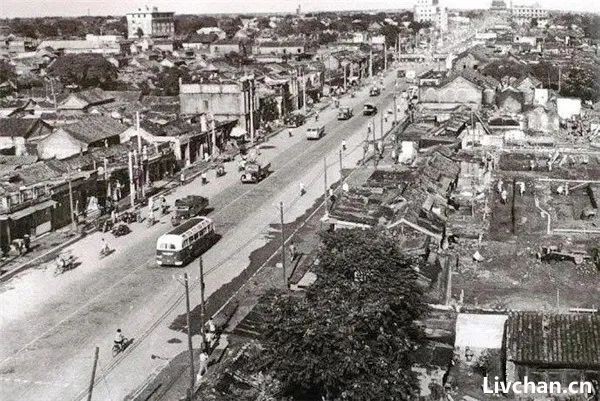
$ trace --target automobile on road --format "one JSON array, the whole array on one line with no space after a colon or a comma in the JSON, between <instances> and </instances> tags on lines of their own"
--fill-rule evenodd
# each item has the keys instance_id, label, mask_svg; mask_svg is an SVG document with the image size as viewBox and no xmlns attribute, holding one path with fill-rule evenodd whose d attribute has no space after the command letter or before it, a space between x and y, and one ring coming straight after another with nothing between
<instances>
[{"instance_id":1,"label":"automobile on road","mask_svg":"<svg viewBox=\"0 0 600 401\"><path fill-rule=\"evenodd\" d=\"M292 127L295 128L300 126L304 124L306 119L304 115L297 113L290 113L284 117L284 125L288 127Z\"/></svg>"},{"instance_id":2,"label":"automobile on road","mask_svg":"<svg viewBox=\"0 0 600 401\"><path fill-rule=\"evenodd\" d=\"M363 115L368 116L375 115L377 112L378 111L376 106L370 103L366 103L363 107Z\"/></svg>"},{"instance_id":3,"label":"automobile on road","mask_svg":"<svg viewBox=\"0 0 600 401\"><path fill-rule=\"evenodd\" d=\"M381 92L379 88L377 87L372 87L369 92L369 96L373 97L378 96L379 96Z\"/></svg>"},{"instance_id":4,"label":"automobile on road","mask_svg":"<svg viewBox=\"0 0 600 401\"><path fill-rule=\"evenodd\" d=\"M264 164L258 161L250 161L245 164L244 171L241 177L241 183L256 183L260 181L268 176L270 172L270 163Z\"/></svg>"},{"instance_id":5,"label":"automobile on road","mask_svg":"<svg viewBox=\"0 0 600 401\"><path fill-rule=\"evenodd\" d=\"M209 203L208 199L202 196L194 195L190 195L176 200L175 203L174 214L171 218L171 222L174 227L180 224L185 220L196 216L201 213L208 207Z\"/></svg>"},{"instance_id":6,"label":"automobile on road","mask_svg":"<svg viewBox=\"0 0 600 401\"><path fill-rule=\"evenodd\" d=\"M214 244L216 238L214 230L214 222L205 216L193 218L174 228L169 232L159 237L156 244L156 260L158 265L165 266L182 266L190 262Z\"/></svg>"},{"instance_id":7,"label":"automobile on road","mask_svg":"<svg viewBox=\"0 0 600 401\"><path fill-rule=\"evenodd\" d=\"M306 138L309 140L317 140L323 137L325 133L325 130L324 125L316 125L318 126L309 127L306 132Z\"/></svg>"},{"instance_id":8,"label":"automobile on road","mask_svg":"<svg viewBox=\"0 0 600 401\"><path fill-rule=\"evenodd\" d=\"M337 117L338 120L346 120L350 119L353 115L353 111L350 107L344 106L342 107L340 107Z\"/></svg>"}]
</instances>

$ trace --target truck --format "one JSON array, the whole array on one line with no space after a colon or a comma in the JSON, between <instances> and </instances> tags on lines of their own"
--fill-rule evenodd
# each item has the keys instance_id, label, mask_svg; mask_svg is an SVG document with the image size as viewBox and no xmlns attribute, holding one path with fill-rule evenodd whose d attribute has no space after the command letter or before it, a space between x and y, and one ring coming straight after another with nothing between
<instances>
[{"instance_id":1,"label":"truck","mask_svg":"<svg viewBox=\"0 0 600 401\"><path fill-rule=\"evenodd\" d=\"M353 115L353 111L350 107L344 106L338 110L337 119L340 120L345 120L350 119Z\"/></svg>"},{"instance_id":2,"label":"truck","mask_svg":"<svg viewBox=\"0 0 600 401\"><path fill-rule=\"evenodd\" d=\"M199 215L208 207L209 203L208 199L202 196L194 195L189 195L182 198L176 199L174 206L174 213L171 219L172 226L177 226L183 221Z\"/></svg>"},{"instance_id":3,"label":"truck","mask_svg":"<svg viewBox=\"0 0 600 401\"><path fill-rule=\"evenodd\" d=\"M241 183L257 183L268 176L270 172L271 163L262 163L258 161L250 161L245 164L243 175L242 173L241 178Z\"/></svg>"}]
</instances>

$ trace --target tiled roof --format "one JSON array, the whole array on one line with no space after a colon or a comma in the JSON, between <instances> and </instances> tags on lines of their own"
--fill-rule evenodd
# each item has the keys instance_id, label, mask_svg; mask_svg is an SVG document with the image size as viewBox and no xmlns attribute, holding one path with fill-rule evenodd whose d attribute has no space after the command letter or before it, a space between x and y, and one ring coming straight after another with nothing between
<instances>
[{"instance_id":1,"label":"tiled roof","mask_svg":"<svg viewBox=\"0 0 600 401\"><path fill-rule=\"evenodd\" d=\"M61 129L67 132L76 139L84 143L91 143L119 135L127 129L127 127L116 120L109 117L101 116L88 116L72 124L61 127Z\"/></svg>"},{"instance_id":2,"label":"tiled roof","mask_svg":"<svg viewBox=\"0 0 600 401\"><path fill-rule=\"evenodd\" d=\"M591 367L600 368L600 314L558 314L527 312L517 312L510 315L506 325L505 345L506 349L506 359L521 363L571 367Z\"/></svg>"},{"instance_id":3,"label":"tiled roof","mask_svg":"<svg viewBox=\"0 0 600 401\"><path fill-rule=\"evenodd\" d=\"M35 127L39 120L35 119L4 118L3 118L0 118L0 137L20 137L27 138L31 133Z\"/></svg>"},{"instance_id":4,"label":"tiled roof","mask_svg":"<svg viewBox=\"0 0 600 401\"><path fill-rule=\"evenodd\" d=\"M83 100L89 104L93 104L100 103L113 100L114 98L99 88L92 88L92 89L81 91L74 95Z\"/></svg>"}]
</instances>

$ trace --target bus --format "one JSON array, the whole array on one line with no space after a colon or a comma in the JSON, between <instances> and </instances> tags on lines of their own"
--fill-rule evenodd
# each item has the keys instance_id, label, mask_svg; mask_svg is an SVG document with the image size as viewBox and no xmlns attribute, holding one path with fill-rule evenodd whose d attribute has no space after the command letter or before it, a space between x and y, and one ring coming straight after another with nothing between
<instances>
[{"instance_id":1,"label":"bus","mask_svg":"<svg viewBox=\"0 0 600 401\"><path fill-rule=\"evenodd\" d=\"M190 219L177 226L167 233L158 238L156 246L156 256L157 264L163 266L183 266L193 260L212 245L216 237L214 230L214 224L211 219L202 216Z\"/></svg>"}]
</instances>

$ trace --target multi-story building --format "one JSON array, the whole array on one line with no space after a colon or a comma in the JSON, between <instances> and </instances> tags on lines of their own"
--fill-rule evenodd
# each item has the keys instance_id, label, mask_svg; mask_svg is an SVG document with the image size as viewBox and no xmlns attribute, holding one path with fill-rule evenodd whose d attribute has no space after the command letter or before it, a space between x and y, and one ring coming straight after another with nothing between
<instances>
[{"instance_id":1,"label":"multi-story building","mask_svg":"<svg viewBox=\"0 0 600 401\"><path fill-rule=\"evenodd\" d=\"M542 22L547 21L548 17L548 11L541 8L539 4L532 5L513 5L511 8L512 18L514 22L521 23L531 22L531 20L535 18L538 22L538 23Z\"/></svg>"},{"instance_id":2,"label":"multi-story building","mask_svg":"<svg viewBox=\"0 0 600 401\"><path fill-rule=\"evenodd\" d=\"M506 10L507 8L506 2L503 0L492 0L490 10L495 11L497 11Z\"/></svg>"},{"instance_id":3,"label":"multi-story building","mask_svg":"<svg viewBox=\"0 0 600 401\"><path fill-rule=\"evenodd\" d=\"M128 38L142 37L173 37L175 33L174 22L174 12L159 12L157 7L147 7L144 9L139 9L126 15L128 26Z\"/></svg>"},{"instance_id":4,"label":"multi-story building","mask_svg":"<svg viewBox=\"0 0 600 401\"><path fill-rule=\"evenodd\" d=\"M414 10L414 19L418 22L430 22L438 29L443 32L448 30L448 20L447 9L439 3L439 0L417 0Z\"/></svg>"},{"instance_id":5,"label":"multi-story building","mask_svg":"<svg viewBox=\"0 0 600 401\"><path fill-rule=\"evenodd\" d=\"M255 81L253 76L247 76L234 80L211 80L198 83L180 84L180 112L185 115L208 114L217 121L225 121L238 120L238 126L249 135L258 127L258 118L259 100L257 94Z\"/></svg>"}]
</instances>

